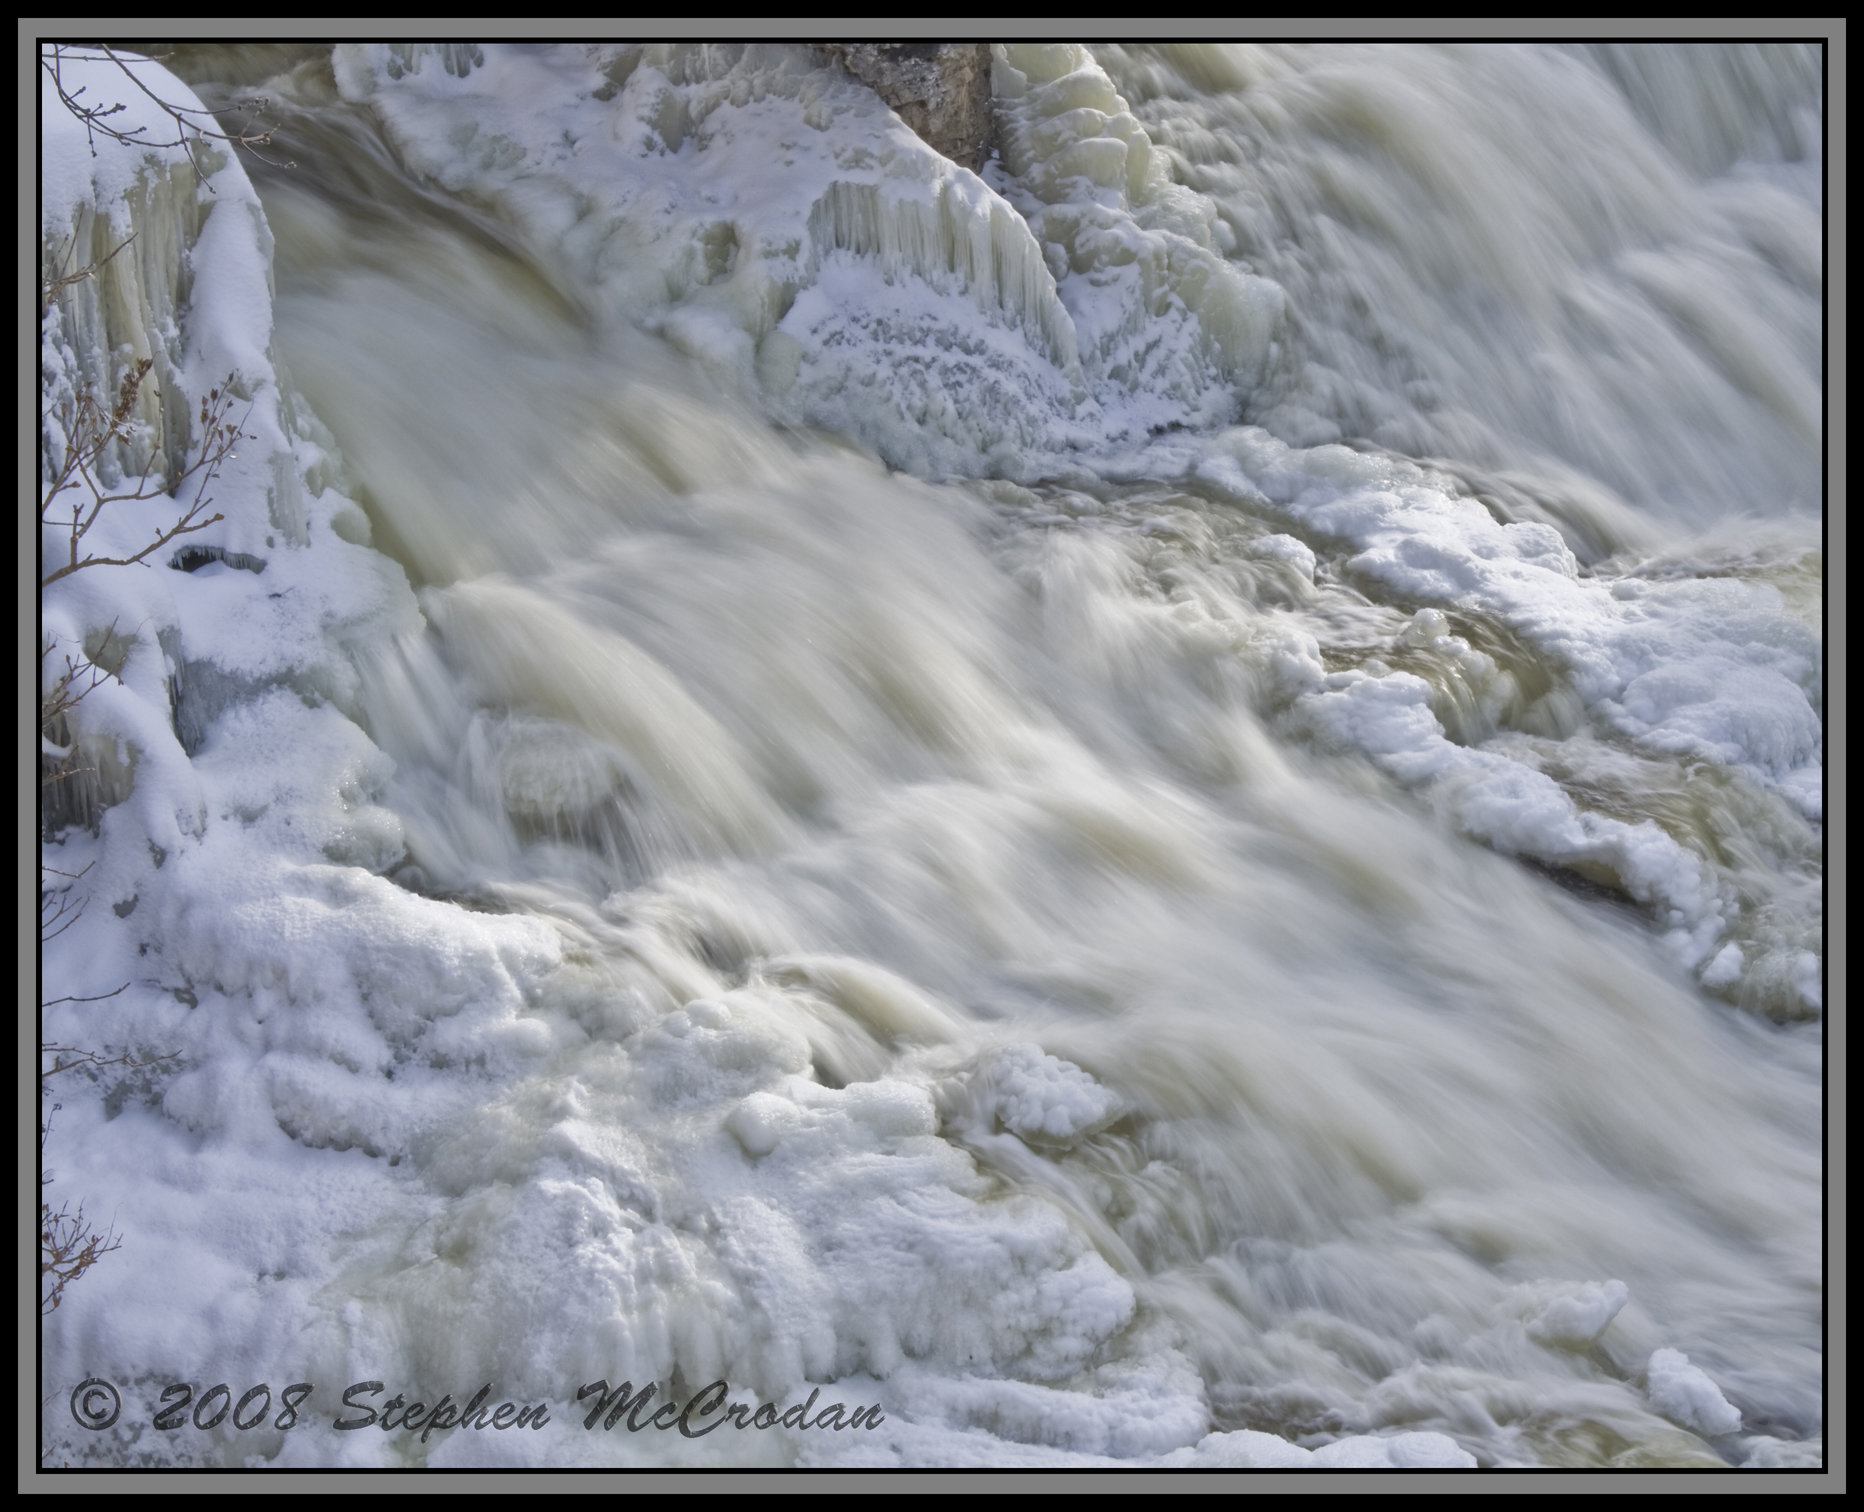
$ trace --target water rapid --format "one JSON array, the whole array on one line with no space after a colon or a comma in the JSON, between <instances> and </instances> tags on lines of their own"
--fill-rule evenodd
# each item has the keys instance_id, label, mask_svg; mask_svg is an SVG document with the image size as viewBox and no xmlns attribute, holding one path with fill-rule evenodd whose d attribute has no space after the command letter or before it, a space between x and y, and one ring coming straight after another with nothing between
<instances>
[{"instance_id":1,"label":"water rapid","mask_svg":"<svg viewBox=\"0 0 1864 1512\"><path fill-rule=\"evenodd\" d=\"M333 513L316 528L379 561L381 606L346 636L341 687L252 682L201 727L205 822L284 856L293 801L321 828L301 869L250 885L229 850L162 914L168 961L200 994L183 1069L130 1110L172 1185L190 1139L253 1184L271 1169L300 1184L270 1290L287 1321L248 1347L253 1368L497 1388L568 1404L578 1456L700 1463L699 1446L582 1433L574 1390L600 1378L886 1401L884 1432L710 1439L705 1462L1151 1464L1244 1429L1312 1448L1352 1436L1441 1433L1483 1465L1815 1464L1821 1449L1821 79L1816 48L1262 46L997 49L998 152L979 178L942 162L833 67L790 48L192 49L169 62L210 104L268 94L280 166L248 164L272 241L273 360ZM466 1439L339 1448L444 1465L544 1453ZM77 1320L57 1348L108 1350L109 1327ZM237 797L260 768L286 793Z\"/></svg>"}]
</instances>

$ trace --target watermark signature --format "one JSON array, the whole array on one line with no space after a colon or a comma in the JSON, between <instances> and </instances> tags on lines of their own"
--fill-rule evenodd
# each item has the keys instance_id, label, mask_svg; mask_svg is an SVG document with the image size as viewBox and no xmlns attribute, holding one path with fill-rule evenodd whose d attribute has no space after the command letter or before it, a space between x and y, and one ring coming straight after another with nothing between
<instances>
[{"instance_id":1,"label":"watermark signature","mask_svg":"<svg viewBox=\"0 0 1864 1512\"><path fill-rule=\"evenodd\" d=\"M720 1378L681 1401L651 1380L637 1390L629 1380L614 1388L604 1379L581 1386L574 1400L592 1403L580 1426L586 1431L673 1429L686 1438L702 1438L720 1429L871 1430L886 1420L881 1406L833 1402L815 1410L822 1388L813 1388L807 1400L780 1411L774 1403L754 1399L733 1401L730 1383ZM431 1405L400 1391L376 1406L375 1402L388 1388L382 1380L365 1380L346 1387L328 1421L334 1430L416 1434L424 1444L433 1433L457 1429L541 1431L551 1420L547 1403L490 1402L493 1387L488 1382L462 1404L446 1393ZM315 1420L308 1405L317 1390L310 1382L297 1382L282 1388L275 1401L269 1382L252 1386L236 1399L229 1383L218 1383L197 1392L194 1383L166 1385L148 1422L158 1431L213 1430L228 1422L243 1433L266 1425L283 1432ZM124 1403L116 1385L102 1378L88 1378L72 1390L69 1403L72 1419L87 1430L104 1431L120 1421Z\"/></svg>"},{"instance_id":2,"label":"watermark signature","mask_svg":"<svg viewBox=\"0 0 1864 1512\"><path fill-rule=\"evenodd\" d=\"M595 1430L599 1420L604 1431L613 1429L626 1416L626 1427L636 1433L650 1426L663 1430L676 1427L684 1437L700 1438L730 1424L740 1431L749 1428L764 1430L777 1426L800 1429L876 1428L885 1418L879 1404L851 1409L839 1401L825 1406L812 1420L809 1415L821 1393L819 1388L813 1389L806 1403L795 1405L781 1413L769 1402L726 1404L731 1388L721 1379L703 1388L683 1405L669 1397L645 1422L638 1419L659 1388L650 1381L634 1396L631 1382L625 1381L611 1392L606 1379L582 1386L576 1400L597 1399L582 1424L585 1430ZM704 1427L694 1428L695 1413L700 1420L719 1412L717 1419Z\"/></svg>"}]
</instances>

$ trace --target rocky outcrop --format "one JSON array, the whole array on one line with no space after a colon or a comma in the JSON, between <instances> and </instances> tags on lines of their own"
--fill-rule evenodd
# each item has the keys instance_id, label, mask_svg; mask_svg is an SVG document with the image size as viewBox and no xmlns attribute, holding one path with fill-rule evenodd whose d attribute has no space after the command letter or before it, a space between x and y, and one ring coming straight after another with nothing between
<instances>
[{"instance_id":1,"label":"rocky outcrop","mask_svg":"<svg viewBox=\"0 0 1864 1512\"><path fill-rule=\"evenodd\" d=\"M987 43L837 43L824 46L852 74L875 90L915 133L942 155L975 172L980 169L989 152L991 131L990 100L991 54Z\"/></svg>"}]
</instances>

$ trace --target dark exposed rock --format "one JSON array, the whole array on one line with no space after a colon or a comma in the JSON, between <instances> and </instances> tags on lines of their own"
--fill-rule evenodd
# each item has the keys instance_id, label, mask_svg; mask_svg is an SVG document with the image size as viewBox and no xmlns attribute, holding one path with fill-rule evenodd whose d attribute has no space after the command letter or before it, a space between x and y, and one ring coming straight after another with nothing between
<instances>
[{"instance_id":1,"label":"dark exposed rock","mask_svg":"<svg viewBox=\"0 0 1864 1512\"><path fill-rule=\"evenodd\" d=\"M874 89L914 132L941 154L974 172L982 167L990 146L990 48L986 43L833 43L823 45L850 73Z\"/></svg>"},{"instance_id":2,"label":"dark exposed rock","mask_svg":"<svg viewBox=\"0 0 1864 1512\"><path fill-rule=\"evenodd\" d=\"M209 564L219 562L233 568L247 570L257 574L263 572L266 563L264 559L244 553L231 552L220 546L190 544L179 549L171 559L169 566L179 571L192 573Z\"/></svg>"}]
</instances>

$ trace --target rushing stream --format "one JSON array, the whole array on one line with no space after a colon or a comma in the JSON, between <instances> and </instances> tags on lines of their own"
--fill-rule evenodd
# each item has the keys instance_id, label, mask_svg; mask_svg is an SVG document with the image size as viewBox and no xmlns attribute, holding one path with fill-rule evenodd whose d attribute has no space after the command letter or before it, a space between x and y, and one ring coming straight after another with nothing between
<instances>
[{"instance_id":1,"label":"rushing stream","mask_svg":"<svg viewBox=\"0 0 1864 1512\"><path fill-rule=\"evenodd\" d=\"M117 942L138 990L52 1027L182 1057L137 1083L61 1094L59 1181L112 1203L131 1246L97 1266L47 1327L47 1379L314 1381L331 1408L347 1383L557 1403L542 1434L94 1436L70 1450L131 1462L1244 1464L1242 1429L1313 1447L1360 1435L1443 1434L1483 1465L1816 1464L1822 1451L1822 82L1816 47L1000 47L993 82L997 151L979 179L921 145L866 89L798 47L185 49L167 63L211 107L263 92L277 134L249 172L272 240L272 346L312 559L363 587L329 674L243 673L239 641L286 635L220 604L168 647L206 828L73 937ZM582 1429L581 1385L656 1381L681 1400L717 1377L757 1400L884 1402L878 1430L676 1436ZM298 580L219 563L181 578L188 594L257 595ZM46 854L110 858L118 810Z\"/></svg>"}]
</instances>

